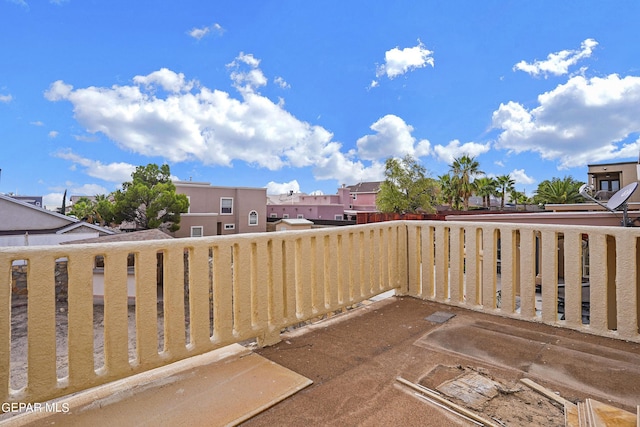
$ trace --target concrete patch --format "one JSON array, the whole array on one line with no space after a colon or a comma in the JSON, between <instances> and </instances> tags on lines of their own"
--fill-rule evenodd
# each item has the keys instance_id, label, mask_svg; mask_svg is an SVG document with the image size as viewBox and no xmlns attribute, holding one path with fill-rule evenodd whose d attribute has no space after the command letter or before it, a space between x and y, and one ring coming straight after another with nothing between
<instances>
[{"instance_id":1,"label":"concrete patch","mask_svg":"<svg viewBox=\"0 0 640 427\"><path fill-rule=\"evenodd\" d=\"M450 312L438 311L425 318L425 320L430 321L436 323L444 323L454 317L456 315Z\"/></svg>"}]
</instances>

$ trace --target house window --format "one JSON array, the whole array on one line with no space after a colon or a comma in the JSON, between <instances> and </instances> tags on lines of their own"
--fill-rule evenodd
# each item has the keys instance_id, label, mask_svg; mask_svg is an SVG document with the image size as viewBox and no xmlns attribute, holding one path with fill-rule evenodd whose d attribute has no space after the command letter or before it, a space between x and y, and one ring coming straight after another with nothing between
<instances>
[{"instance_id":1,"label":"house window","mask_svg":"<svg viewBox=\"0 0 640 427\"><path fill-rule=\"evenodd\" d=\"M232 214L233 212L233 198L221 198L221 214Z\"/></svg>"},{"instance_id":2,"label":"house window","mask_svg":"<svg viewBox=\"0 0 640 427\"><path fill-rule=\"evenodd\" d=\"M609 191L610 191L614 192L619 190L620 188L620 182L617 178L613 180L604 180L600 181L600 190Z\"/></svg>"},{"instance_id":3,"label":"house window","mask_svg":"<svg viewBox=\"0 0 640 427\"><path fill-rule=\"evenodd\" d=\"M225 224L224 227L225 230L231 230L235 229L235 224Z\"/></svg>"},{"instance_id":4,"label":"house window","mask_svg":"<svg viewBox=\"0 0 640 427\"><path fill-rule=\"evenodd\" d=\"M250 226L254 226L258 225L258 215L256 211L254 210L249 213L249 217L248 224Z\"/></svg>"},{"instance_id":5,"label":"house window","mask_svg":"<svg viewBox=\"0 0 640 427\"><path fill-rule=\"evenodd\" d=\"M271 213L270 216L270 218L277 218L277 213Z\"/></svg>"},{"instance_id":6,"label":"house window","mask_svg":"<svg viewBox=\"0 0 640 427\"><path fill-rule=\"evenodd\" d=\"M202 237L203 235L203 226L193 226L189 229L191 230L190 235L192 237Z\"/></svg>"},{"instance_id":7,"label":"house window","mask_svg":"<svg viewBox=\"0 0 640 427\"><path fill-rule=\"evenodd\" d=\"M336 220L342 220L343 218L343 216L341 215L336 214L334 218Z\"/></svg>"},{"instance_id":8,"label":"house window","mask_svg":"<svg viewBox=\"0 0 640 427\"><path fill-rule=\"evenodd\" d=\"M283 214L283 218L282 216L283 219L288 219L289 218L289 214Z\"/></svg>"},{"instance_id":9,"label":"house window","mask_svg":"<svg viewBox=\"0 0 640 427\"><path fill-rule=\"evenodd\" d=\"M302 214L297 214L297 218L299 219L303 219L304 217L304 215Z\"/></svg>"}]
</instances>

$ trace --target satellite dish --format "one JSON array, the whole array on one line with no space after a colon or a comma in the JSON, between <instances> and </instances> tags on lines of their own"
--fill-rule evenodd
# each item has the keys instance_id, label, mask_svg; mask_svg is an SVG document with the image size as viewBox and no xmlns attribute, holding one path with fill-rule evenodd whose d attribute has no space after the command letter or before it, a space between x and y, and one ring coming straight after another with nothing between
<instances>
[{"instance_id":1,"label":"satellite dish","mask_svg":"<svg viewBox=\"0 0 640 427\"><path fill-rule=\"evenodd\" d=\"M610 210L616 210L625 204L630 197L638 187L638 182L634 182L627 185L617 192L611 197L607 203L607 208Z\"/></svg>"},{"instance_id":2,"label":"satellite dish","mask_svg":"<svg viewBox=\"0 0 640 427\"><path fill-rule=\"evenodd\" d=\"M632 226L633 222L629 220L627 210L628 209L627 202L630 197L638 187L638 182L634 182L627 185L613 195L609 200L606 205L594 198L589 194L590 186L585 184L580 187L579 192L582 196L598 204L611 212L615 212L616 210L621 209L623 213L622 227Z\"/></svg>"}]
</instances>

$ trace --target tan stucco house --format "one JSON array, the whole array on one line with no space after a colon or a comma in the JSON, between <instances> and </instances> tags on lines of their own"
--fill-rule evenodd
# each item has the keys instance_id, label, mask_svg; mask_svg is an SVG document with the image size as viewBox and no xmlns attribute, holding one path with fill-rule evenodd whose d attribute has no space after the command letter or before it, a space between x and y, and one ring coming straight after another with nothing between
<instances>
[{"instance_id":1,"label":"tan stucco house","mask_svg":"<svg viewBox=\"0 0 640 427\"><path fill-rule=\"evenodd\" d=\"M186 195L189 200L189 211L181 215L180 229L174 233L174 237L196 237L257 232L266 232L266 188L230 187L212 186L209 182L174 181L177 193Z\"/></svg>"}]
</instances>

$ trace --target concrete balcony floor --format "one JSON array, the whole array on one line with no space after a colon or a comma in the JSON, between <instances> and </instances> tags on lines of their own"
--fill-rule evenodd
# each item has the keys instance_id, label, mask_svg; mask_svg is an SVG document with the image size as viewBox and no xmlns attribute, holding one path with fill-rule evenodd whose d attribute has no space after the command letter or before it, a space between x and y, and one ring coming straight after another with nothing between
<instances>
[{"instance_id":1,"label":"concrete balcony floor","mask_svg":"<svg viewBox=\"0 0 640 427\"><path fill-rule=\"evenodd\" d=\"M552 400L528 388L519 379L529 378L574 403L591 398L634 413L640 401L640 344L604 338L539 324L514 320L406 297L390 297L282 335L282 342L270 347L237 352L242 360L255 356L293 374L292 392L270 396L265 381L274 384L280 380L252 375L250 370L241 368L244 377L236 373L225 374L226 356L199 356L204 361L196 366L185 360L181 369L170 366L109 386L97 401L97 391L89 390L73 397L80 403L67 414L57 414L38 419L14 417L5 421L12 425L205 425L209 426L239 423L246 426L369 426L392 425L415 426L466 426L472 423L417 396L414 390L397 381L398 377L435 389L445 390L443 396L497 425L542 426L564 425L563 408ZM266 396L269 403L257 403L239 416L228 417L224 410L244 411L231 403ZM496 392L488 392L483 388L486 383L477 379L486 380L496 385ZM464 378L475 387L460 387Z\"/></svg>"}]
</instances>

